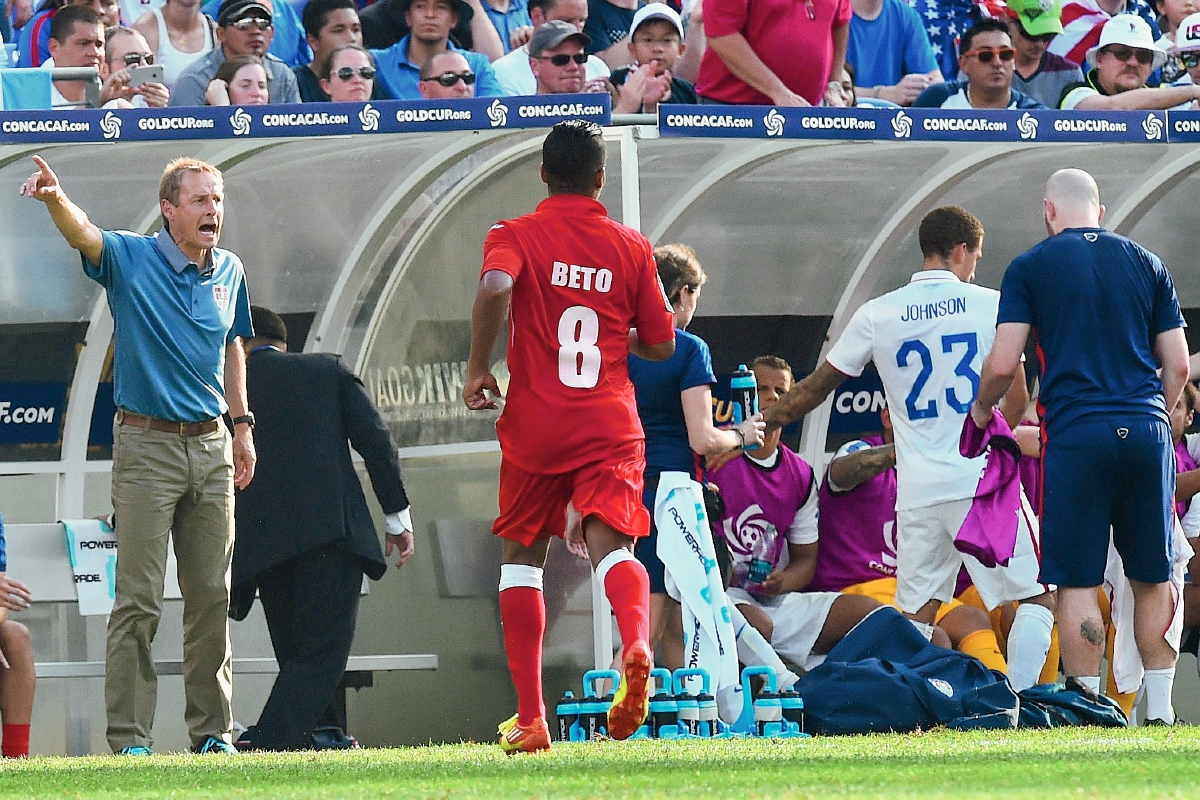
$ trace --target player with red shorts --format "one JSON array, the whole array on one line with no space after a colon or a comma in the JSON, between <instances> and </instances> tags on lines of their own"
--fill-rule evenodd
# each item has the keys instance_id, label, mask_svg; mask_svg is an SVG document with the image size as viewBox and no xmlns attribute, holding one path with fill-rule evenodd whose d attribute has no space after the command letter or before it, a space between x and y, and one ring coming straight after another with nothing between
<instances>
[{"instance_id":1,"label":"player with red shorts","mask_svg":"<svg viewBox=\"0 0 1200 800\"><path fill-rule=\"evenodd\" d=\"M541 666L545 618L542 572L551 535L564 537L568 502L580 513L589 558L613 608L624 647L622 679L607 719L611 738L628 739L646 718L652 654L647 644L649 587L645 569L632 554L634 539L648 534L649 516L643 505L644 437L627 368L629 351L649 360L666 360L674 351L673 318L659 282L651 244L643 235L610 219L597 198L604 183L605 145L599 125L574 119L556 125L544 141L541 174L550 194L532 214L493 225L484 243L484 261L472 317L472 344L463 396L471 409L496 408L488 393L500 395L488 361L507 314L509 318L508 363L510 378L506 405L496 426L502 450L499 497L500 512L492 531L504 539L500 584L500 606L507 657L518 697L518 714L500 726L500 745L508 754L549 749Z\"/></svg>"}]
</instances>

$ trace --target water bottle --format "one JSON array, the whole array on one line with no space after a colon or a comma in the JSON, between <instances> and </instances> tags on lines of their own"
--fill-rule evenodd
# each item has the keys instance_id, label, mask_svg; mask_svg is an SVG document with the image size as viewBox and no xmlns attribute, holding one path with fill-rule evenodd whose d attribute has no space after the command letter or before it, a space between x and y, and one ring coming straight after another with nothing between
<instances>
[{"instance_id":1,"label":"water bottle","mask_svg":"<svg viewBox=\"0 0 1200 800\"><path fill-rule=\"evenodd\" d=\"M586 672L583 677L584 696L579 703L578 727L580 732L580 741L591 741L598 735L606 735L607 713L614 693L610 692L606 698L599 697L598 681L605 679L611 680L615 686L621 677L616 670L591 670Z\"/></svg>"},{"instance_id":2,"label":"water bottle","mask_svg":"<svg viewBox=\"0 0 1200 800\"><path fill-rule=\"evenodd\" d=\"M678 708L670 689L671 675L670 671L663 668L654 668L651 673L657 680L657 688L654 694L650 697L649 706L649 734L651 738L668 738L677 733L677 716Z\"/></svg>"},{"instance_id":3,"label":"water bottle","mask_svg":"<svg viewBox=\"0 0 1200 800\"><path fill-rule=\"evenodd\" d=\"M773 738L777 737L783 730L782 719L782 707L779 694L772 691L764 691L754 700L754 715L756 731L759 736Z\"/></svg>"},{"instance_id":4,"label":"water bottle","mask_svg":"<svg viewBox=\"0 0 1200 800\"><path fill-rule=\"evenodd\" d=\"M804 725L803 702L801 697L796 691L790 689L779 692L783 720L787 722L790 729L794 726L794 733L804 733Z\"/></svg>"},{"instance_id":5,"label":"water bottle","mask_svg":"<svg viewBox=\"0 0 1200 800\"><path fill-rule=\"evenodd\" d=\"M715 696L702 691L697 697L699 708L699 719L698 734L703 737L713 737L718 731L718 709Z\"/></svg>"},{"instance_id":6,"label":"water bottle","mask_svg":"<svg viewBox=\"0 0 1200 800\"><path fill-rule=\"evenodd\" d=\"M700 711L698 697L685 691L674 696L678 707L677 716L679 735L699 736L699 729Z\"/></svg>"},{"instance_id":7,"label":"water bottle","mask_svg":"<svg viewBox=\"0 0 1200 800\"><path fill-rule=\"evenodd\" d=\"M558 741L566 742L571 741L571 728L579 718L579 702L575 697L572 691L567 690L556 707L557 731L557 737Z\"/></svg>"},{"instance_id":8,"label":"water bottle","mask_svg":"<svg viewBox=\"0 0 1200 800\"><path fill-rule=\"evenodd\" d=\"M753 594L763 594L763 583L771 572L774 566L778 533L774 525L767 522L751 548L751 558L748 564L748 569L743 588Z\"/></svg>"},{"instance_id":9,"label":"water bottle","mask_svg":"<svg viewBox=\"0 0 1200 800\"><path fill-rule=\"evenodd\" d=\"M759 410L756 379L752 371L747 368L745 364L740 364L731 379L731 395L732 417L735 426L757 414ZM748 450L757 449L758 445L752 442L748 442L744 449Z\"/></svg>"}]
</instances>

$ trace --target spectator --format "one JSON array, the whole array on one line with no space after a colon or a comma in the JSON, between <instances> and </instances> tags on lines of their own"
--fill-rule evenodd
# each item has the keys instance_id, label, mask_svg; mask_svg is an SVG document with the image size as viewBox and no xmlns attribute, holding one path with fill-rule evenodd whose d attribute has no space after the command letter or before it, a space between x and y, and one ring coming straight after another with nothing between
<instances>
[{"instance_id":1,"label":"spectator","mask_svg":"<svg viewBox=\"0 0 1200 800\"><path fill-rule=\"evenodd\" d=\"M157 63L163 65L165 84L169 90L173 88L180 75L188 66L212 52L217 43L216 25L213 19L202 12L200 0L167 0L161 8L155 8L142 15L133 25L145 38L151 52L155 53Z\"/></svg>"},{"instance_id":2,"label":"spectator","mask_svg":"<svg viewBox=\"0 0 1200 800\"><path fill-rule=\"evenodd\" d=\"M946 77L957 75L959 69L957 61L960 36L978 20L982 11L989 16L987 4L978 4L970 0L914 0L913 6L919 17L923 21L942 75Z\"/></svg>"},{"instance_id":3,"label":"spectator","mask_svg":"<svg viewBox=\"0 0 1200 800\"><path fill-rule=\"evenodd\" d=\"M307 63L312 59L312 54L307 44L298 6L287 0L262 0L272 11L273 34L268 52L280 59L290 68ZM220 14L219 10L224 0L205 0L203 10L211 16L219 18Z\"/></svg>"},{"instance_id":4,"label":"spectator","mask_svg":"<svg viewBox=\"0 0 1200 800\"><path fill-rule=\"evenodd\" d=\"M363 46L362 29L354 0L312 0L304 6L303 19L308 44L313 51L312 62L293 68L302 102L328 102L331 98L321 83L321 74L328 75L329 60L334 52L346 45ZM368 98L377 100L390 99L379 83L372 79ZM374 67L368 55L367 66ZM356 86L358 81L350 81ZM356 89L349 94L357 94Z\"/></svg>"},{"instance_id":5,"label":"spectator","mask_svg":"<svg viewBox=\"0 0 1200 800\"><path fill-rule=\"evenodd\" d=\"M1046 50L1049 44L1063 30L1060 19L1061 11L1059 0L1054 0L1047 11L1040 0L1010 0L1007 5L1006 21L1015 53L1012 88L1036 100L1049 108L1056 108L1066 85L1084 80L1082 74L1077 66Z\"/></svg>"},{"instance_id":6,"label":"spectator","mask_svg":"<svg viewBox=\"0 0 1200 800\"><path fill-rule=\"evenodd\" d=\"M1149 88L1146 83L1151 73L1165 63L1166 55L1154 42L1149 28L1141 18L1128 13L1113 18L1104 25L1099 44L1087 51L1087 61L1093 67L1087 74L1084 82L1066 86L1058 107L1064 110L1119 110L1166 109L1200 99L1200 86L1191 85Z\"/></svg>"},{"instance_id":7,"label":"spectator","mask_svg":"<svg viewBox=\"0 0 1200 800\"><path fill-rule=\"evenodd\" d=\"M639 6L639 0L588 0L588 13L584 29L592 41L588 53L599 56L612 70L628 64L633 60L629 47L629 34L632 28L634 16Z\"/></svg>"},{"instance_id":8,"label":"spectator","mask_svg":"<svg viewBox=\"0 0 1200 800\"><path fill-rule=\"evenodd\" d=\"M237 55L255 55L263 59L269 82L270 103L299 103L300 99L295 76L284 62L267 52L273 35L272 11L265 0L223 0L217 20L219 46L186 68L179 77L170 99L170 106L188 106L205 105L207 88L224 60Z\"/></svg>"},{"instance_id":9,"label":"spectator","mask_svg":"<svg viewBox=\"0 0 1200 800\"><path fill-rule=\"evenodd\" d=\"M607 91L607 79L586 82L584 66L588 58L585 49L590 39L573 26L564 22L550 22L537 28L529 44L529 62L536 81L538 95Z\"/></svg>"},{"instance_id":10,"label":"spectator","mask_svg":"<svg viewBox=\"0 0 1200 800\"><path fill-rule=\"evenodd\" d=\"M56 14L51 25L51 36L49 42L49 53L59 67L94 67L100 71L101 81L105 79L104 51L105 45L105 30L99 19L87 6L67 6ZM86 83L79 80L54 80L51 92L51 107L56 108L86 108ZM102 93L101 103L108 100Z\"/></svg>"},{"instance_id":11,"label":"spectator","mask_svg":"<svg viewBox=\"0 0 1200 800\"><path fill-rule=\"evenodd\" d=\"M326 61L326 69L320 84L322 90L332 102L364 102L374 97L376 68L370 53L359 45L349 44L337 48Z\"/></svg>"},{"instance_id":12,"label":"spectator","mask_svg":"<svg viewBox=\"0 0 1200 800\"><path fill-rule=\"evenodd\" d=\"M1192 0L1152 0L1161 26L1162 35L1155 44L1168 53L1167 62L1163 65L1161 75L1162 83L1171 84L1177 81L1186 73L1186 69L1182 64L1175 49L1180 25L1186 17L1194 13L1199 6Z\"/></svg>"},{"instance_id":13,"label":"spectator","mask_svg":"<svg viewBox=\"0 0 1200 800\"><path fill-rule=\"evenodd\" d=\"M236 507L237 533L233 559L231 616L244 620L258 590L280 670L257 723L238 740L253 749L296 750L311 745L310 734L338 688L351 650L364 574L377 581L386 572L387 566L349 448L361 453L385 517L387 555L397 554L399 568L414 553L410 504L403 487L397 451L386 426L360 381L335 354L287 353L287 327L276 313L256 306L251 308L255 335L247 344L246 382L249 401L257 409L256 442L262 463L253 483L239 494Z\"/></svg>"},{"instance_id":14,"label":"spectator","mask_svg":"<svg viewBox=\"0 0 1200 800\"><path fill-rule=\"evenodd\" d=\"M1190 84L1200 85L1200 13L1186 17L1179 27L1176 34L1176 42L1172 49L1184 70L1183 74L1173 82L1174 87ZM1180 110L1191 108L1192 103L1184 103Z\"/></svg>"},{"instance_id":15,"label":"spectator","mask_svg":"<svg viewBox=\"0 0 1200 800\"><path fill-rule=\"evenodd\" d=\"M130 85L130 70L135 67L154 64L155 58L143 36L134 29L119 26L106 31L105 59L108 76L104 83L104 90L111 99L106 107L121 100L133 107L143 108L150 107L161 108L167 105L169 98L169 91L163 83L146 82L135 87Z\"/></svg>"},{"instance_id":16,"label":"spectator","mask_svg":"<svg viewBox=\"0 0 1200 800\"><path fill-rule=\"evenodd\" d=\"M825 99L831 106L841 102L841 89L834 85L843 69L852 13L849 0L807 0L803 3L786 0L748 0L736 3L706 0L704 19L707 47L702 60L696 88L703 102L789 106L813 106Z\"/></svg>"},{"instance_id":17,"label":"spectator","mask_svg":"<svg viewBox=\"0 0 1200 800\"><path fill-rule=\"evenodd\" d=\"M118 548L115 603L109 618L105 684L109 746L119 754L150 754L157 690L151 646L161 615L169 533L174 545L184 606L183 665L186 717L193 750L202 753L232 753L232 660L228 623L230 561L232 553L234 488L245 489L254 474L253 415L247 411L242 340L253 335L243 266L234 254L217 248L224 220L224 193L220 170L196 159L178 158L167 165L158 188L164 227L154 236L100 230L67 196L47 162L34 155L38 168L19 192L44 203L64 239L82 254L85 274L105 287L117 331L114 347L114 455L112 493ZM233 437L221 419L226 411L232 416Z\"/></svg>"},{"instance_id":18,"label":"spectator","mask_svg":"<svg viewBox=\"0 0 1200 800\"><path fill-rule=\"evenodd\" d=\"M422 66L418 88L424 99L449 99L474 97L476 77L462 54L452 51L448 51L430 56Z\"/></svg>"},{"instance_id":19,"label":"spectator","mask_svg":"<svg viewBox=\"0 0 1200 800\"><path fill-rule=\"evenodd\" d=\"M944 80L927 33L917 12L903 0L850 0L853 11L845 60L854 65L859 83L857 93L905 106L911 105L920 93L930 86Z\"/></svg>"},{"instance_id":20,"label":"spectator","mask_svg":"<svg viewBox=\"0 0 1200 800\"><path fill-rule=\"evenodd\" d=\"M86 4L96 13L106 28L122 25L121 10L118 0L90 0Z\"/></svg>"},{"instance_id":21,"label":"spectator","mask_svg":"<svg viewBox=\"0 0 1200 800\"><path fill-rule=\"evenodd\" d=\"M890 415L885 405L880 411L882 435L867 437L844 444L834 456L820 485L819 548L816 565L810 588L815 591L837 591L871 597L884 604L895 605L896 584L896 455ZM990 669L1006 672L1007 666L987 613L955 599L941 605L933 623L946 632L953 648L979 659Z\"/></svg>"},{"instance_id":22,"label":"spectator","mask_svg":"<svg viewBox=\"0 0 1200 800\"><path fill-rule=\"evenodd\" d=\"M1147 722L1169 725L1175 722L1171 699L1177 653L1165 637L1176 609L1171 587L1175 475L1168 410L1176 407L1189 371L1185 324L1170 274L1159 258L1134 242L1100 228L1104 210L1094 178L1080 169L1055 171L1047 183L1042 208L1048 238L1011 262L1003 279L994 345L982 373L969 415L981 429L992 419L994 406L1017 371L1030 330L1035 328L1042 374L1039 403L1043 409L1042 579L1058 586L1058 613L1064 674L1098 695L1104 640L1097 590L1103 583L1110 547L1115 545L1133 593L1135 641L1143 664Z\"/></svg>"},{"instance_id":23,"label":"spectator","mask_svg":"<svg viewBox=\"0 0 1200 800\"><path fill-rule=\"evenodd\" d=\"M106 20L114 18L113 8L116 0L73 0L69 3L62 0L48 0L39 7L39 13L20 32L18 43L18 60L16 66L23 67L53 66L49 46L53 18L62 8L73 5L88 8L94 13L104 27L111 26ZM119 19L111 24L119 24Z\"/></svg>"},{"instance_id":24,"label":"spectator","mask_svg":"<svg viewBox=\"0 0 1200 800\"><path fill-rule=\"evenodd\" d=\"M30 729L36 680L33 653L29 631L25 625L8 618L8 611L23 611L30 607L32 595L27 586L7 575L3 520L0 516L0 722L2 726L2 742L0 746L0 756L7 758L23 758L29 755Z\"/></svg>"},{"instance_id":25,"label":"spectator","mask_svg":"<svg viewBox=\"0 0 1200 800\"><path fill-rule=\"evenodd\" d=\"M1099 43L1104 26L1114 17L1127 14L1139 16L1150 30L1150 40L1154 41L1160 37L1157 17L1151 5L1152 0L1062 0L1062 21L1064 32L1051 41L1049 51L1064 58L1086 70L1087 52Z\"/></svg>"},{"instance_id":26,"label":"spectator","mask_svg":"<svg viewBox=\"0 0 1200 800\"><path fill-rule=\"evenodd\" d=\"M230 57L222 63L206 91L206 105L212 106L247 105L266 105L268 101L268 81L265 67L261 58L253 55L244 55Z\"/></svg>"},{"instance_id":27,"label":"spectator","mask_svg":"<svg viewBox=\"0 0 1200 800\"><path fill-rule=\"evenodd\" d=\"M634 553L646 568L650 583L650 645L660 654L655 663L673 670L684 666L685 656L680 604L667 594L664 565L657 554L659 532L653 513L660 475L665 472L683 472L700 482L704 477L704 458L739 450L746 443L761 445L763 440L761 417L742 422L736 429L721 430L714 427L712 416L712 387L716 382L706 341L685 331L695 315L706 276L692 248L679 244L667 244L654 249L659 278L674 312L676 346L674 354L665 361L651 361L631 354L628 358L629 373L636 393L638 415L646 435L646 459L644 504L650 514L650 534L637 542Z\"/></svg>"},{"instance_id":28,"label":"spectator","mask_svg":"<svg viewBox=\"0 0 1200 800\"><path fill-rule=\"evenodd\" d=\"M457 17L449 37L456 47L483 54L491 61L501 57L505 53L499 35L482 7L481 0L452 0ZM370 49L377 50L389 48L412 32L409 17L411 0L380 0L361 10L360 17L363 27L364 45Z\"/></svg>"},{"instance_id":29,"label":"spectator","mask_svg":"<svg viewBox=\"0 0 1200 800\"><path fill-rule=\"evenodd\" d=\"M528 56L528 44L524 44L492 63L502 96L536 95L536 81L533 75ZM565 21L575 26L577 30L583 31L588 15L587 0L532 0L529 5L530 15L535 27L556 20ZM588 82L609 76L610 70L603 60L591 54L585 66L585 78Z\"/></svg>"},{"instance_id":30,"label":"spectator","mask_svg":"<svg viewBox=\"0 0 1200 800\"><path fill-rule=\"evenodd\" d=\"M533 24L529 9L528 0L483 0L482 6L489 20L496 30L505 54L529 41L533 31Z\"/></svg>"},{"instance_id":31,"label":"spectator","mask_svg":"<svg viewBox=\"0 0 1200 800\"><path fill-rule=\"evenodd\" d=\"M720 491L725 510L717 525L729 545L734 565L728 597L735 605L762 610L770 620L770 630L761 631L779 655L806 670L812 669L847 632L881 604L868 597L808 591L818 555L818 490L811 466L780 442L781 431L777 428L767 433L760 447L731 460L710 476ZM766 412L791 386L791 369L783 359L762 356L754 361L761 408ZM770 566L767 576L752 575L751 560L763 560ZM746 617L753 622L758 617L749 612Z\"/></svg>"},{"instance_id":32,"label":"spectator","mask_svg":"<svg viewBox=\"0 0 1200 800\"><path fill-rule=\"evenodd\" d=\"M635 16L630 37L630 50L634 60L631 66L619 68L612 73L612 82L620 91L613 113L657 113L658 103L696 104L698 100L694 87L673 74L674 66L685 50L683 26L678 13L663 3L655 2L642 7Z\"/></svg>"},{"instance_id":33,"label":"spectator","mask_svg":"<svg viewBox=\"0 0 1200 800\"><path fill-rule=\"evenodd\" d=\"M1046 108L1043 104L1011 88L1014 71L1015 49L1012 45L1007 23L996 19L984 18L964 34L959 62L960 69L967 77L966 81L949 81L928 88L913 102L913 107L959 109Z\"/></svg>"},{"instance_id":34,"label":"spectator","mask_svg":"<svg viewBox=\"0 0 1200 800\"><path fill-rule=\"evenodd\" d=\"M458 48L449 41L450 33L462 13L463 0L412 0L405 10L405 20L413 31L386 49L372 51L379 70L377 79L394 98L404 100L422 99L419 88L421 64L432 55L452 50L459 53L466 59L478 82L476 96L498 96L500 91L487 56Z\"/></svg>"}]
</instances>

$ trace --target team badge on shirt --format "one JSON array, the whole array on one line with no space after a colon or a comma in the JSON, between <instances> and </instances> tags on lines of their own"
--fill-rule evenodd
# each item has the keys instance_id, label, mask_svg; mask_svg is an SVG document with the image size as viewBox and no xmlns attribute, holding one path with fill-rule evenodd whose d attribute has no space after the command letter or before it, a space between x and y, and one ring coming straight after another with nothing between
<instances>
[{"instance_id":1,"label":"team badge on shirt","mask_svg":"<svg viewBox=\"0 0 1200 800\"><path fill-rule=\"evenodd\" d=\"M228 307L230 300L230 291L227 286L219 285L213 285L213 294L214 300L217 306L221 311L225 311Z\"/></svg>"}]
</instances>

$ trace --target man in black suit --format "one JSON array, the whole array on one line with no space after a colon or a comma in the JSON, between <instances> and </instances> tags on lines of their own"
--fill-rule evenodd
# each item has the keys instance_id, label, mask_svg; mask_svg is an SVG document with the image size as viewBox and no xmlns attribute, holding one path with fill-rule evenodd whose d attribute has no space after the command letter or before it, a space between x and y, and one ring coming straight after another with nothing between
<instances>
[{"instance_id":1,"label":"man in black suit","mask_svg":"<svg viewBox=\"0 0 1200 800\"><path fill-rule=\"evenodd\" d=\"M247 344L247 390L256 414L256 441L261 465L255 482L237 496L231 616L244 620L257 590L262 602L280 672L258 722L238 742L253 749L288 750L310 747L309 736L337 689L351 650L363 573L377 581L388 568L350 453L351 444L363 457L375 493L386 516L386 555L398 554L397 568L411 557L414 547L409 503L402 484L397 449L360 380L333 354L287 354L287 328L276 313L257 306L251 308L255 335Z\"/></svg>"}]
</instances>

